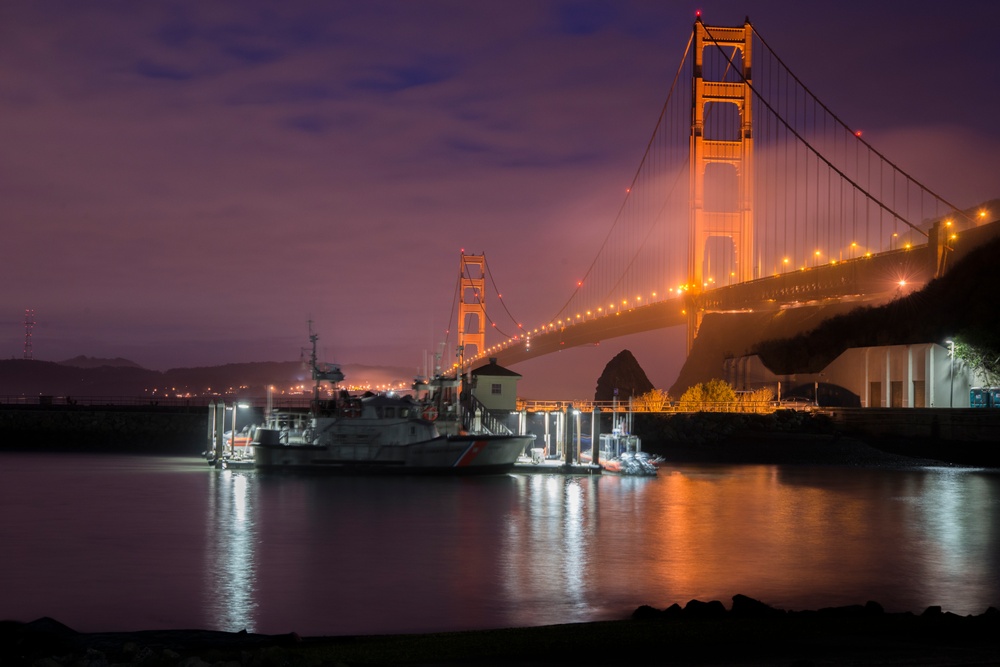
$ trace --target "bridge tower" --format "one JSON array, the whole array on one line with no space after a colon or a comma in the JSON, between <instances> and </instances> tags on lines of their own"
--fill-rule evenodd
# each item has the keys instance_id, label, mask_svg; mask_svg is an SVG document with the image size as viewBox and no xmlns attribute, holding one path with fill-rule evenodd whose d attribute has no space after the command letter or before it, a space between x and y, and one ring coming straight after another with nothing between
<instances>
[{"instance_id":1,"label":"bridge tower","mask_svg":"<svg viewBox=\"0 0 1000 667\"><path fill-rule=\"evenodd\" d=\"M698 293L705 289L710 278L716 279L716 286L751 280L753 276L753 160L751 62L752 29L748 19L742 27L706 27L699 16L694 24L693 47L693 81L690 143L690 225L689 288L696 302ZM724 276L706 276L706 253L710 239L721 238L729 240L732 248L731 270ZM721 49L740 71L736 73L728 63L709 74L721 78L705 80L705 48L717 51ZM710 106L735 105L737 114L721 114L726 119L738 119L728 123L705 123ZM701 320L701 311L695 303L689 306L688 347L692 343ZM717 177L706 180L710 165Z\"/></svg>"},{"instance_id":2,"label":"bridge tower","mask_svg":"<svg viewBox=\"0 0 1000 667\"><path fill-rule=\"evenodd\" d=\"M458 314L458 339L460 364L464 365L464 360L485 351L486 308L485 301L485 255L467 255L463 252L461 256L459 305ZM476 333L467 333L466 328L469 315L475 316L478 325ZM476 348L474 354L469 350L472 345Z\"/></svg>"}]
</instances>

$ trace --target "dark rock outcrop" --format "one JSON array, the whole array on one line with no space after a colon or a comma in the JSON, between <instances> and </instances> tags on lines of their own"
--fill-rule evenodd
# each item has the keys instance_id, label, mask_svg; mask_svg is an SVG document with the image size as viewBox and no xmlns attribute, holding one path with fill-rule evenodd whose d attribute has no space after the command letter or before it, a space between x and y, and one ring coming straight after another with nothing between
<instances>
[{"instance_id":1,"label":"dark rock outcrop","mask_svg":"<svg viewBox=\"0 0 1000 667\"><path fill-rule=\"evenodd\" d=\"M627 401L629 397L641 395L651 391L654 387L631 352L627 350L623 350L608 363L597 382L595 393L595 401L605 401L610 402L616 398L620 401Z\"/></svg>"}]
</instances>

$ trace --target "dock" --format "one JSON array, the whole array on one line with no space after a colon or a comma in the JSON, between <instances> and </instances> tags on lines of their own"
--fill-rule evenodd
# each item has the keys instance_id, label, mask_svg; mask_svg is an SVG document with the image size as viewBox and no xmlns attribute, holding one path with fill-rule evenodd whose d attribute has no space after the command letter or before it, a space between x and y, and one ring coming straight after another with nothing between
<instances>
[{"instance_id":1,"label":"dock","mask_svg":"<svg viewBox=\"0 0 1000 667\"><path fill-rule=\"evenodd\" d=\"M515 464L512 472L522 474L551 474L574 475L601 475L604 469L599 465L591 463L567 463L560 459L550 459L539 461L526 457L521 457Z\"/></svg>"}]
</instances>

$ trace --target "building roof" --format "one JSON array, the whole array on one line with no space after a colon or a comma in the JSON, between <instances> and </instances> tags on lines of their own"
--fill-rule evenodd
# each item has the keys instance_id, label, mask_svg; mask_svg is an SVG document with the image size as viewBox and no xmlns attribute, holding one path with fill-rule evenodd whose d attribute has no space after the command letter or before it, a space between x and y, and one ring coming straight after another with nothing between
<instances>
[{"instance_id":1,"label":"building roof","mask_svg":"<svg viewBox=\"0 0 1000 667\"><path fill-rule=\"evenodd\" d=\"M474 376L511 377L522 377L520 374L500 366L496 362L496 358L490 358L489 363L472 370L471 373Z\"/></svg>"}]
</instances>

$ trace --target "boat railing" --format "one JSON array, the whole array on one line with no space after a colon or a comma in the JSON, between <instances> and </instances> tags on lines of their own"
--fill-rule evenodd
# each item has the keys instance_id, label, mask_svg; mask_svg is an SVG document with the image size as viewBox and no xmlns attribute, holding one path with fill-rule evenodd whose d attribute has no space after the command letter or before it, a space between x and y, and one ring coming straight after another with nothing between
<instances>
[{"instance_id":1,"label":"boat railing","mask_svg":"<svg viewBox=\"0 0 1000 667\"><path fill-rule=\"evenodd\" d=\"M513 435L514 433L475 396L470 395L462 414L463 427L470 432L481 430L489 434L502 435ZM477 416L479 420L478 429L475 423Z\"/></svg>"}]
</instances>

